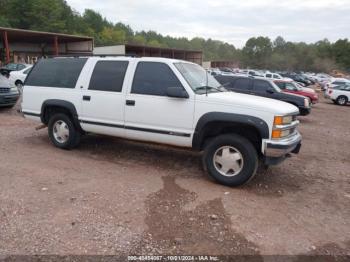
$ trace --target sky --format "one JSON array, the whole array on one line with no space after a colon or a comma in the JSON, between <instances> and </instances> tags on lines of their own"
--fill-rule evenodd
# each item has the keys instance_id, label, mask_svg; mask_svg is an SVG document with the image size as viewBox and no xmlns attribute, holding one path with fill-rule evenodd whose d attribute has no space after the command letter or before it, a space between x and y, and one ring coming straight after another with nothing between
<instances>
[{"instance_id":1,"label":"sky","mask_svg":"<svg viewBox=\"0 0 350 262\"><path fill-rule=\"evenodd\" d=\"M267 36L273 39L280 35L287 41L312 43L327 38L332 42L342 38L350 38L350 0L232 0L228 1L212 0L67 0L68 4L75 10L81 13L87 8L95 10L108 20L115 23L120 22L130 25L132 29L137 31L146 30L152 30L162 34L177 37L186 37L190 38L197 37L210 38L227 42L241 48L250 37Z\"/></svg>"}]
</instances>

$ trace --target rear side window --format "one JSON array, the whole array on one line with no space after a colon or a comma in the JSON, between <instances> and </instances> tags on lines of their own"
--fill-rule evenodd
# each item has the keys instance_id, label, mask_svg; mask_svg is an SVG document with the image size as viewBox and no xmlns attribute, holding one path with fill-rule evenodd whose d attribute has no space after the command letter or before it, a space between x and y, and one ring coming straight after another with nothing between
<instances>
[{"instance_id":1,"label":"rear side window","mask_svg":"<svg viewBox=\"0 0 350 262\"><path fill-rule=\"evenodd\" d=\"M234 87L235 78L228 76L222 76L220 75L215 77L218 82L226 88L230 88L229 89Z\"/></svg>"},{"instance_id":2,"label":"rear side window","mask_svg":"<svg viewBox=\"0 0 350 262\"><path fill-rule=\"evenodd\" d=\"M272 78L272 74L266 74L267 79L268 78Z\"/></svg>"},{"instance_id":3,"label":"rear side window","mask_svg":"<svg viewBox=\"0 0 350 262\"><path fill-rule=\"evenodd\" d=\"M56 88L75 88L76 83L82 70L88 58L55 58L53 59L41 59L33 68L27 78L25 85L30 86L55 87Z\"/></svg>"},{"instance_id":4,"label":"rear side window","mask_svg":"<svg viewBox=\"0 0 350 262\"><path fill-rule=\"evenodd\" d=\"M250 79L240 78L242 79L238 79L235 81L234 88L243 90L247 90L252 89L251 86L251 81Z\"/></svg>"},{"instance_id":5,"label":"rear side window","mask_svg":"<svg viewBox=\"0 0 350 262\"><path fill-rule=\"evenodd\" d=\"M134 78L131 92L135 94L140 94L160 96L166 96L166 91L168 87L183 87L178 79L169 66L163 63L153 62L139 62L136 70Z\"/></svg>"},{"instance_id":6,"label":"rear side window","mask_svg":"<svg viewBox=\"0 0 350 262\"><path fill-rule=\"evenodd\" d=\"M270 84L266 81L260 80L255 80L254 83L254 90L259 91L265 91L269 89L270 88L271 88Z\"/></svg>"},{"instance_id":7,"label":"rear side window","mask_svg":"<svg viewBox=\"0 0 350 262\"><path fill-rule=\"evenodd\" d=\"M89 90L94 90L114 92L121 92L123 85L124 80L126 71L128 66L128 61L100 61L96 63L90 82L89 86Z\"/></svg>"}]
</instances>

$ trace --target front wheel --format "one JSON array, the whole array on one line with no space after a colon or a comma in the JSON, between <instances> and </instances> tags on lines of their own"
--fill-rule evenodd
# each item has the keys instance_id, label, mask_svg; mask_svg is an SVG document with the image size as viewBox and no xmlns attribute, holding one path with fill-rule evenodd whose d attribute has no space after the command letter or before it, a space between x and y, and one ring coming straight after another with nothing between
<instances>
[{"instance_id":1,"label":"front wheel","mask_svg":"<svg viewBox=\"0 0 350 262\"><path fill-rule=\"evenodd\" d=\"M203 165L210 175L219 183L228 186L239 186L244 184L255 176L258 166L258 157L256 149L249 140L241 136L234 134L228 134L226 135L221 135L211 140L207 145L204 151L203 160Z\"/></svg>"},{"instance_id":2,"label":"front wheel","mask_svg":"<svg viewBox=\"0 0 350 262\"><path fill-rule=\"evenodd\" d=\"M80 133L75 127L70 117L65 114L57 113L50 118L48 126L48 131L49 137L52 143L57 147L63 149L71 149L78 145L80 141Z\"/></svg>"},{"instance_id":3,"label":"front wheel","mask_svg":"<svg viewBox=\"0 0 350 262\"><path fill-rule=\"evenodd\" d=\"M345 106L347 104L348 100L346 96L339 96L336 100L336 102L338 105Z\"/></svg>"}]
</instances>

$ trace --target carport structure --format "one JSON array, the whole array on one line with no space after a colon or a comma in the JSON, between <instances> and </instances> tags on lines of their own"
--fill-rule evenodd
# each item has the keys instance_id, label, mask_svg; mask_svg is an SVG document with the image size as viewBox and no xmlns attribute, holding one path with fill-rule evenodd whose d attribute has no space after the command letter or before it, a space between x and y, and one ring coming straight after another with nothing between
<instances>
[{"instance_id":1,"label":"carport structure","mask_svg":"<svg viewBox=\"0 0 350 262\"><path fill-rule=\"evenodd\" d=\"M7 63L12 62L34 63L38 58L47 56L70 55L92 55L94 43L93 38L84 36L80 36L56 33L35 31L10 28L0 27L0 60Z\"/></svg>"},{"instance_id":2,"label":"carport structure","mask_svg":"<svg viewBox=\"0 0 350 262\"><path fill-rule=\"evenodd\" d=\"M97 47L94 48L94 54L103 56L114 55L122 55L138 57L159 57L170 58L189 61L197 64L202 65L203 59L203 52L199 50L191 50L171 48L156 47L152 46L131 44L126 44L122 45L107 46Z\"/></svg>"}]
</instances>

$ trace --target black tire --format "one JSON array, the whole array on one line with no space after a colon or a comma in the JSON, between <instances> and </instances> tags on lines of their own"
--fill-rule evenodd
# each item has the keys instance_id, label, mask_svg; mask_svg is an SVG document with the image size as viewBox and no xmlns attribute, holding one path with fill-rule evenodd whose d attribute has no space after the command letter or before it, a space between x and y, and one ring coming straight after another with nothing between
<instances>
[{"instance_id":1,"label":"black tire","mask_svg":"<svg viewBox=\"0 0 350 262\"><path fill-rule=\"evenodd\" d=\"M80 143L80 139L81 135L78 129L75 127L73 122L69 116L63 113L56 113L49 119L48 130L49 137L52 144L59 148L64 149L71 149L75 147ZM65 126L68 132L68 138L66 135L65 138L63 141L59 141L54 135L55 131L55 124L60 122L66 124Z\"/></svg>"},{"instance_id":2,"label":"black tire","mask_svg":"<svg viewBox=\"0 0 350 262\"><path fill-rule=\"evenodd\" d=\"M338 105L345 106L348 102L348 98L345 96L339 96L336 100L336 102Z\"/></svg>"},{"instance_id":3,"label":"black tire","mask_svg":"<svg viewBox=\"0 0 350 262\"><path fill-rule=\"evenodd\" d=\"M17 80L15 83L15 84L17 87L20 83L23 87L23 84L21 80Z\"/></svg>"},{"instance_id":4,"label":"black tire","mask_svg":"<svg viewBox=\"0 0 350 262\"><path fill-rule=\"evenodd\" d=\"M244 184L253 178L257 171L258 167L258 155L256 150L252 143L247 139L241 136L234 134L225 134L214 138L210 141L209 141L204 150L203 159L203 163L204 167L211 177L213 177L217 182L226 186L239 186ZM213 160L218 155L223 147L230 147L230 153L235 153L239 152L243 160L239 162L241 166L241 170L233 176L224 175L216 168L221 166ZM228 171L234 173L233 169Z\"/></svg>"}]
</instances>

